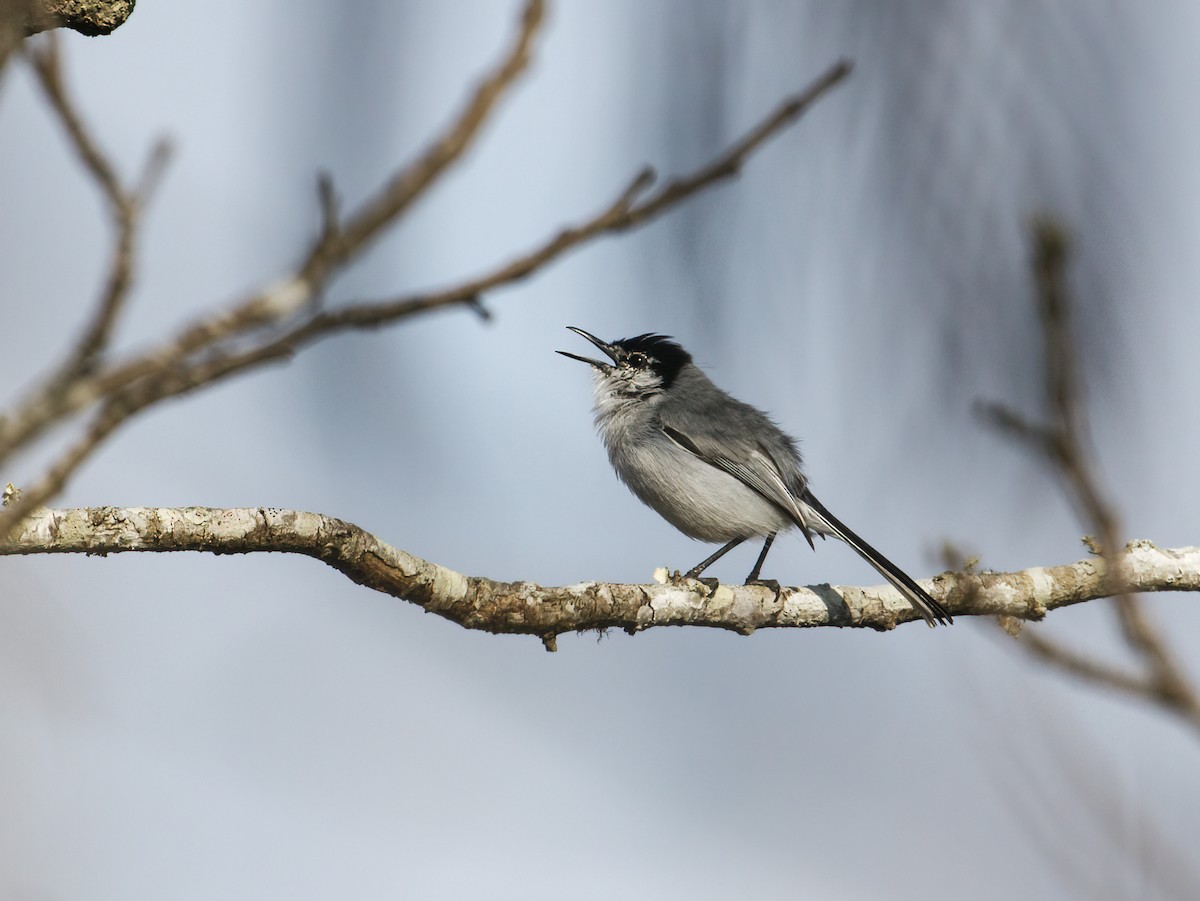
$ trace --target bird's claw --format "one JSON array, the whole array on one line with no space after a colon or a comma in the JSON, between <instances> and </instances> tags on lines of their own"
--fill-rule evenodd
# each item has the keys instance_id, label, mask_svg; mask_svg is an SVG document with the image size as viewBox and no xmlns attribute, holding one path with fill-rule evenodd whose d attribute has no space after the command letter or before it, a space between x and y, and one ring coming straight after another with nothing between
<instances>
[{"instance_id":1,"label":"bird's claw","mask_svg":"<svg viewBox=\"0 0 1200 901\"><path fill-rule=\"evenodd\" d=\"M687 573L682 574L678 571L674 571L670 577L670 582L677 586L684 586L687 582L694 581L700 582L707 587L710 593L715 592L719 585L719 579L712 577L701 577Z\"/></svg>"},{"instance_id":2,"label":"bird's claw","mask_svg":"<svg viewBox=\"0 0 1200 901\"><path fill-rule=\"evenodd\" d=\"M763 579L756 578L752 579L748 579L744 584L748 586L763 586L773 590L775 597L775 601L779 600L782 590L780 583L776 580L772 579Z\"/></svg>"}]
</instances>

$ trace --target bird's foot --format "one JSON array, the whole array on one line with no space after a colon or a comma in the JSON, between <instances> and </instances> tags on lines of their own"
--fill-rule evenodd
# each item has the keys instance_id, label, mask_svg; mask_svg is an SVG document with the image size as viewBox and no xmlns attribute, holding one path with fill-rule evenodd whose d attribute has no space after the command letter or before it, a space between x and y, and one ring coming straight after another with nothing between
<instances>
[{"instance_id":1,"label":"bird's foot","mask_svg":"<svg viewBox=\"0 0 1200 901\"><path fill-rule=\"evenodd\" d=\"M773 590L775 597L775 601L779 600L782 590L780 584L777 580L771 579L749 578L744 584L748 586L763 586Z\"/></svg>"},{"instance_id":2,"label":"bird's foot","mask_svg":"<svg viewBox=\"0 0 1200 901\"><path fill-rule=\"evenodd\" d=\"M719 580L713 577L700 577L696 574L690 571L681 575L679 571L675 571L670 578L671 583L678 586L682 586L689 581L697 581L703 584L708 588L710 593L715 592L719 586Z\"/></svg>"}]
</instances>

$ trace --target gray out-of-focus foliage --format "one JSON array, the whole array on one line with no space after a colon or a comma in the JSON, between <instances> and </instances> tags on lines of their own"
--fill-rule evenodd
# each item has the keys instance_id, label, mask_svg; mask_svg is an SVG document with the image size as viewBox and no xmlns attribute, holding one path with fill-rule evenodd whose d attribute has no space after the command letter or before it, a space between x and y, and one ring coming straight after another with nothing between
<instances>
[{"instance_id":1,"label":"gray out-of-focus foliage","mask_svg":"<svg viewBox=\"0 0 1200 901\"><path fill-rule=\"evenodd\" d=\"M677 335L722 386L768 410L801 440L821 499L915 576L934 574L947 539L997 569L1066 562L1081 557L1080 527L1042 467L974 422L971 402L989 396L1037 412L1039 347L1025 267L1024 222L1037 211L1056 212L1076 235L1077 322L1098 455L1131 534L1173 547L1197 542L1196 285L1200 280L1200 122L1194 114L1200 10L1188 3L620 2L558 3L533 66L472 154L330 294L328 304L447 283L504 258L603 203L645 162L669 173L699 164L840 55L856 60L854 78L753 160L742 175L645 230L605 240L489 300L492 324L458 311L320 345L291 363L170 404L128 427L73 481L61 503L301 507L350 519L400 547L464 572L545 582L645 580L656 565L690 566L711 549L685 540L618 486L591 429L587 372L554 354L572 323L609 338L651 330ZM567 639L549 656L537 642L473 634L353 585L309 559L165 557L6 560L0 609L0 895L15 898L1031 898L1186 895L1187 862L1147 836L1196 834L1196 740L1156 711L1040 672L985 623L881 635L821 630L739 636L686 630ZM179 152L146 222L142 276L119 339L126 349L283 272L315 228L314 172L327 168L352 204L443 124L515 26L515 3L176 3L143 4L107 39L65 38L71 81L103 143L131 173L156 133L169 133ZM0 83L2 394L11 399L68 344L95 290L108 239L97 200L20 65ZM876 581L847 549L792 540L780 543L765 574L792 583ZM1046 624L1055 635L1104 652L1116 646L1099 609L1071 609ZM1187 654L1200 619L1182 598L1162 595L1150 605ZM753 560L748 548L716 568L736 579ZM28 479L36 459L0 479Z\"/></svg>"}]
</instances>

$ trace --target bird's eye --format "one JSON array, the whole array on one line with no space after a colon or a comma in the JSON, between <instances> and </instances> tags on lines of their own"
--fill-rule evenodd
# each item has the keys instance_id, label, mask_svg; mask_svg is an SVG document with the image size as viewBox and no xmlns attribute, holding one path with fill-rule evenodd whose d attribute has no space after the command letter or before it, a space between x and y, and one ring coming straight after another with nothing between
<instances>
[{"instance_id":1,"label":"bird's eye","mask_svg":"<svg viewBox=\"0 0 1200 901\"><path fill-rule=\"evenodd\" d=\"M634 352L628 355L628 361L631 366L639 368L644 367L647 362L647 358L645 354L641 352Z\"/></svg>"}]
</instances>

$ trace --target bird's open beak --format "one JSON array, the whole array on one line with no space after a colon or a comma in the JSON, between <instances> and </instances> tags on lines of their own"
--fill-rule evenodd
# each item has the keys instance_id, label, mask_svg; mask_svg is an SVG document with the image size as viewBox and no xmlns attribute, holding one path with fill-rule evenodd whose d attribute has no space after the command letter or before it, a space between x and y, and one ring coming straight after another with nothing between
<instances>
[{"instance_id":1,"label":"bird's open beak","mask_svg":"<svg viewBox=\"0 0 1200 901\"><path fill-rule=\"evenodd\" d=\"M602 351L615 363L617 359L616 354L611 345L604 342L593 335L577 327L571 326L567 329L586 339ZM565 351L560 350L556 352L577 361L585 362L603 373L611 371L613 367L608 363L581 356Z\"/></svg>"}]
</instances>

